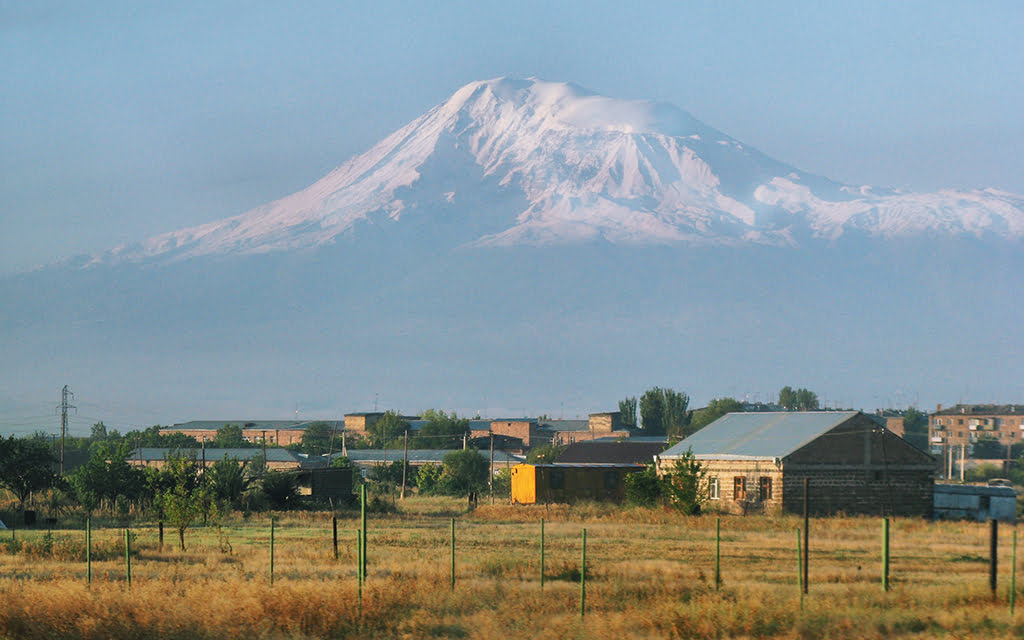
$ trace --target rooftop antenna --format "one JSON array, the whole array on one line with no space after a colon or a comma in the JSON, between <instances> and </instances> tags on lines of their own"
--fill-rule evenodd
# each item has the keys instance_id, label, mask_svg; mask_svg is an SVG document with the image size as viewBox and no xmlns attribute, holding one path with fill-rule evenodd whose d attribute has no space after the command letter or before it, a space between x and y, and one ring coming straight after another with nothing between
<instances>
[{"instance_id":1,"label":"rooftop antenna","mask_svg":"<svg viewBox=\"0 0 1024 640\"><path fill-rule=\"evenodd\" d=\"M376 413L378 409L378 397L379 393L375 392L374 397L374 412Z\"/></svg>"}]
</instances>

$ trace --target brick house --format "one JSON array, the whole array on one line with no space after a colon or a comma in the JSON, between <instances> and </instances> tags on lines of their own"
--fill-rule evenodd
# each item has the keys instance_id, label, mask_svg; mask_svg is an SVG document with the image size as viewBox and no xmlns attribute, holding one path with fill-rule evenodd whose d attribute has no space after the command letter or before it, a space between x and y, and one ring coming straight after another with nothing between
<instances>
[{"instance_id":1,"label":"brick house","mask_svg":"<svg viewBox=\"0 0 1024 640\"><path fill-rule=\"evenodd\" d=\"M213 442L219 428L231 425L240 427L244 440L256 444L268 443L284 446L292 444L301 444L306 429L309 425L319 422L324 422L333 428L340 428L341 421L323 421L319 420L309 421L279 420L241 421L198 420L177 424L162 429L162 433L181 433L192 437L201 442Z\"/></svg>"},{"instance_id":2,"label":"brick house","mask_svg":"<svg viewBox=\"0 0 1024 640\"><path fill-rule=\"evenodd\" d=\"M894 434L861 412L773 412L769 413L729 413L662 453L657 459L659 472L670 470L676 461L688 451L705 467L709 509L730 513L802 513L804 478L809 479L809 512L817 516L839 513L930 517L932 513L936 460Z\"/></svg>"},{"instance_id":3,"label":"brick house","mask_svg":"<svg viewBox=\"0 0 1024 640\"><path fill-rule=\"evenodd\" d=\"M950 450L958 450L962 445L969 454L974 446L979 440L988 439L995 440L1005 448L1024 441L1024 405L1000 405L988 404L972 405L958 404L944 410L940 404L936 411L929 416L929 440L934 454L941 454Z\"/></svg>"}]
</instances>

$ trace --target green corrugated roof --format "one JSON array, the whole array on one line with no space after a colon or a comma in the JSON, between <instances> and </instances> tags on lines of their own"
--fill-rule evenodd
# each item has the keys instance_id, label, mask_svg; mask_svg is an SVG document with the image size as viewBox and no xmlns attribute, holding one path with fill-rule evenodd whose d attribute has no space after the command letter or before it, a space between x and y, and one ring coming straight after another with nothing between
<instances>
[{"instance_id":1,"label":"green corrugated roof","mask_svg":"<svg viewBox=\"0 0 1024 640\"><path fill-rule=\"evenodd\" d=\"M860 412L767 412L763 413L730 413L703 428L662 453L659 457L668 458L680 456L690 449L697 458L771 459L785 457L826 432L857 415Z\"/></svg>"}]
</instances>

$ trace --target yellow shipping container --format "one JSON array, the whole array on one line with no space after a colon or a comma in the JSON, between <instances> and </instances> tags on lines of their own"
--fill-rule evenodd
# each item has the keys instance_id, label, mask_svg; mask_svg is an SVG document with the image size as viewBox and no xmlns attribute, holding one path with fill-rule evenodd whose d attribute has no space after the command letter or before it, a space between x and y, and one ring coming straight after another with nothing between
<instances>
[{"instance_id":1,"label":"yellow shipping container","mask_svg":"<svg viewBox=\"0 0 1024 640\"><path fill-rule=\"evenodd\" d=\"M549 464L520 464L512 467L512 500L514 504L561 503L584 499L619 501L625 497L625 475L645 470L644 466L637 464L564 463Z\"/></svg>"}]
</instances>

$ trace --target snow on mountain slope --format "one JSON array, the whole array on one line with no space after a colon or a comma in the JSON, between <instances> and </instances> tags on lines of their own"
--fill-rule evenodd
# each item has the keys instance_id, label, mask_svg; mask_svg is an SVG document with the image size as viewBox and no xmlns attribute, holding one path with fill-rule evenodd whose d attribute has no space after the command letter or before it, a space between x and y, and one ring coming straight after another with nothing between
<instances>
[{"instance_id":1,"label":"snow on mountain slope","mask_svg":"<svg viewBox=\"0 0 1024 640\"><path fill-rule=\"evenodd\" d=\"M907 194L840 185L776 161L705 125L672 105L606 98L565 83L500 78L465 85L450 98L304 190L238 216L122 246L96 259L103 262L159 256L169 258L228 253L252 253L321 246L367 225L386 230L413 224L430 226L441 220L466 229L469 235L458 242L477 246L581 243L601 239L618 244L797 244L802 237L835 239L851 231L885 238L929 232L1017 237L1024 235L1024 198L992 190Z\"/></svg>"}]
</instances>

